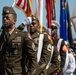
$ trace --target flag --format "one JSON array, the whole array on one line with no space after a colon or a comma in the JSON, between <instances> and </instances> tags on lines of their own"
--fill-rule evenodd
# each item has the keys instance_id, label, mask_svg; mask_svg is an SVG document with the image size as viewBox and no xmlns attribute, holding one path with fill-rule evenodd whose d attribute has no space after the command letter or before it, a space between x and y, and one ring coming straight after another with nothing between
<instances>
[{"instance_id":1,"label":"flag","mask_svg":"<svg viewBox=\"0 0 76 75\"><path fill-rule=\"evenodd\" d=\"M52 17L52 0L46 0L46 7L47 17L46 15L47 21L47 27L50 35L51 31L51 27Z\"/></svg>"},{"instance_id":2,"label":"flag","mask_svg":"<svg viewBox=\"0 0 76 75\"><path fill-rule=\"evenodd\" d=\"M72 15L71 20L71 22L73 23L75 34L76 32L76 3L75 3Z\"/></svg>"},{"instance_id":3,"label":"flag","mask_svg":"<svg viewBox=\"0 0 76 75\"><path fill-rule=\"evenodd\" d=\"M52 20L56 20L56 14L55 5L55 1L53 0L52 3Z\"/></svg>"},{"instance_id":4,"label":"flag","mask_svg":"<svg viewBox=\"0 0 76 75\"><path fill-rule=\"evenodd\" d=\"M56 0L53 1L56 2Z\"/></svg>"},{"instance_id":5,"label":"flag","mask_svg":"<svg viewBox=\"0 0 76 75\"><path fill-rule=\"evenodd\" d=\"M66 24L66 14L65 5L66 1L64 0L60 0L60 38L63 38L66 42L68 39L67 31Z\"/></svg>"},{"instance_id":6,"label":"flag","mask_svg":"<svg viewBox=\"0 0 76 75\"><path fill-rule=\"evenodd\" d=\"M27 16L31 16L32 12L31 4L31 0L14 0L12 7L14 7L14 6L21 10L22 11L23 11L26 16L27 18Z\"/></svg>"},{"instance_id":7,"label":"flag","mask_svg":"<svg viewBox=\"0 0 76 75\"><path fill-rule=\"evenodd\" d=\"M42 32L43 19L43 0L35 0L35 14L38 19L40 23L40 32Z\"/></svg>"},{"instance_id":8,"label":"flag","mask_svg":"<svg viewBox=\"0 0 76 75\"><path fill-rule=\"evenodd\" d=\"M32 14L32 0L27 0L27 7L26 12L27 16L31 16Z\"/></svg>"},{"instance_id":9,"label":"flag","mask_svg":"<svg viewBox=\"0 0 76 75\"><path fill-rule=\"evenodd\" d=\"M71 27L70 16L70 12L69 11L68 0L66 4L66 8L67 20L67 30L68 36L68 40L71 46L72 45L73 47L73 43L72 32Z\"/></svg>"}]
</instances>

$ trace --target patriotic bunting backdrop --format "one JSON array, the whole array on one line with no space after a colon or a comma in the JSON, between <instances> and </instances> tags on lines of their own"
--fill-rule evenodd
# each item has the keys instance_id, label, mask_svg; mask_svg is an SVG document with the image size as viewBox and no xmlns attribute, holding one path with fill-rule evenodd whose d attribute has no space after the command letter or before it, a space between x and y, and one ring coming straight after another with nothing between
<instances>
[{"instance_id":1,"label":"patriotic bunting backdrop","mask_svg":"<svg viewBox=\"0 0 76 75\"><path fill-rule=\"evenodd\" d=\"M31 16L32 14L31 2L33 1L30 0L14 0L14 2L12 6L13 8L15 6L19 9L23 11L26 16L27 18L27 16Z\"/></svg>"}]
</instances>

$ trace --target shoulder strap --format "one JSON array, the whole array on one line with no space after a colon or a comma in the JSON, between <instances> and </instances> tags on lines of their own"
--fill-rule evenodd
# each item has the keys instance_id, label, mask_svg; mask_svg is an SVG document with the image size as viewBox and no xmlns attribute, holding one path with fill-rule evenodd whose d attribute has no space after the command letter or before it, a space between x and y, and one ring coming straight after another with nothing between
<instances>
[{"instance_id":1,"label":"shoulder strap","mask_svg":"<svg viewBox=\"0 0 76 75\"><path fill-rule=\"evenodd\" d=\"M37 64L39 61L41 56L42 48L43 44L44 34L40 34L39 39L38 49L37 58Z\"/></svg>"},{"instance_id":2,"label":"shoulder strap","mask_svg":"<svg viewBox=\"0 0 76 75\"><path fill-rule=\"evenodd\" d=\"M58 41L57 45L58 51L59 53L61 45L63 39L60 38Z\"/></svg>"},{"instance_id":3,"label":"shoulder strap","mask_svg":"<svg viewBox=\"0 0 76 75\"><path fill-rule=\"evenodd\" d=\"M50 54L50 59L46 67L47 70L51 64L51 62L50 64L53 54L54 50L54 46L52 46L51 55Z\"/></svg>"},{"instance_id":4,"label":"shoulder strap","mask_svg":"<svg viewBox=\"0 0 76 75\"><path fill-rule=\"evenodd\" d=\"M68 63L69 62L68 59L68 51L67 49L66 55L65 64L63 68L63 72L67 69Z\"/></svg>"}]
</instances>

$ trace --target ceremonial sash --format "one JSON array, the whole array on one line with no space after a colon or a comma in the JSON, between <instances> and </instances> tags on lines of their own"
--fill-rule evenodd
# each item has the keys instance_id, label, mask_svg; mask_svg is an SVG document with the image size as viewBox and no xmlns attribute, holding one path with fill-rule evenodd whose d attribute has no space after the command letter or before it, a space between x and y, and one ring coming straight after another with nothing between
<instances>
[{"instance_id":1,"label":"ceremonial sash","mask_svg":"<svg viewBox=\"0 0 76 75\"><path fill-rule=\"evenodd\" d=\"M60 51L61 44L63 39L60 38L57 44L58 52Z\"/></svg>"},{"instance_id":2,"label":"ceremonial sash","mask_svg":"<svg viewBox=\"0 0 76 75\"><path fill-rule=\"evenodd\" d=\"M52 64L50 63L53 55L54 50L54 46L52 46L51 54L49 62L46 67L47 70L50 66Z\"/></svg>"},{"instance_id":3,"label":"ceremonial sash","mask_svg":"<svg viewBox=\"0 0 76 75\"><path fill-rule=\"evenodd\" d=\"M68 52L67 50L66 55L65 64L63 68L63 73L65 71L68 65ZM60 38L57 45L58 51L59 53L61 45L63 39Z\"/></svg>"},{"instance_id":4,"label":"ceremonial sash","mask_svg":"<svg viewBox=\"0 0 76 75\"><path fill-rule=\"evenodd\" d=\"M41 55L43 44L44 34L40 34L39 39L38 49L37 58L37 64L39 62Z\"/></svg>"},{"instance_id":5,"label":"ceremonial sash","mask_svg":"<svg viewBox=\"0 0 76 75\"><path fill-rule=\"evenodd\" d=\"M68 63L69 62L68 59L68 49L66 53L66 58L64 67L63 68L63 72L67 69Z\"/></svg>"}]
</instances>

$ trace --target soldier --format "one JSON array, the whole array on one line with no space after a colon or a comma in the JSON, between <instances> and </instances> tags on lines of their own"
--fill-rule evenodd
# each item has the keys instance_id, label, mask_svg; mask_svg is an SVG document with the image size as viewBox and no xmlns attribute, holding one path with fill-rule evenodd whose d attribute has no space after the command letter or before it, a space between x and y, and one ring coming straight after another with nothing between
<instances>
[{"instance_id":1,"label":"soldier","mask_svg":"<svg viewBox=\"0 0 76 75\"><path fill-rule=\"evenodd\" d=\"M37 75L47 75L47 72L46 72L46 66L48 63L50 58L50 53L51 53L51 43L50 43L50 39L48 38L47 34L43 34L43 41L42 42L40 41L40 35L42 35L42 34L40 34L40 31L39 30L40 27L39 27L39 20L34 15L31 16L32 19L32 22L30 26L30 33L33 40L34 40L36 47L37 51L39 52L39 41L40 41L40 47L42 45L42 48L41 48L41 55L40 55L40 52L39 55L37 55L38 57L37 57L37 60L39 56L40 56L40 59L37 62L38 63L38 70L37 70ZM41 38L42 38L42 37ZM43 45L42 44L43 44ZM38 54L38 53L37 54Z\"/></svg>"},{"instance_id":2,"label":"soldier","mask_svg":"<svg viewBox=\"0 0 76 75\"><path fill-rule=\"evenodd\" d=\"M17 15L13 8L8 6L5 6L3 9L2 15L3 31L1 36L0 37L1 41L0 39L1 43L0 41L0 75L29 75L34 75L34 74L36 70L37 64L36 66L37 62L36 64L37 61L36 58L37 60L36 54L37 56L37 52L34 44L31 38L28 37L27 32L23 32L19 30L15 27ZM27 69L27 74L26 74L25 67L26 65ZM4 67L1 67L1 63L2 65ZM1 72L1 68L3 69ZM6 35L9 34L9 36ZM3 73L4 71L4 74Z\"/></svg>"},{"instance_id":3,"label":"soldier","mask_svg":"<svg viewBox=\"0 0 76 75\"><path fill-rule=\"evenodd\" d=\"M39 53L40 53L38 48L39 46L38 46L39 44L38 43L39 43L39 40L41 41L40 43L40 46L42 46L42 42L43 42L43 45L45 46L45 48L44 47L42 47L43 48L42 51L41 55L43 55L44 57L41 57L42 60L39 61L38 64L39 64L39 69L37 70L38 72L37 72L37 75L53 75L53 74L56 74L57 72L59 72L60 69L60 61L58 60L59 53L58 54L57 47L56 46L52 46L52 40L50 39L50 36L48 35L48 30L44 27L42 28L42 33L49 37L45 39L45 36L44 36L44 39L41 39L41 40L39 39L41 34L40 33L38 29L39 29L39 20L33 15L31 18L32 19L32 22L30 26L30 33L33 39L34 39L34 41ZM50 44L51 44L49 48L50 49L51 46L51 55L50 54L48 54L48 52L45 50L47 45L48 45L49 41L50 41ZM26 25L26 21L24 22L20 26L18 26L18 29L23 30ZM44 60L46 60L46 62L48 62L48 64L46 65L46 68L43 67L43 70L40 68L41 64L39 64L39 63L43 63L44 64L45 62ZM45 50L45 52L47 52L46 54L46 56L49 56L50 58L49 62L48 62L48 59L47 60L44 58L45 56L44 52L43 52L43 49ZM45 42L43 42L44 40L48 42L45 44ZM50 40L49 41L45 40L49 38ZM41 69L39 70L39 69ZM40 72L40 71L42 71ZM34 26L35 25L35 26ZM42 38L42 37L41 37ZM42 41L43 40L43 41ZM46 45L46 46L45 45ZM39 56L38 56L39 57ZM47 71L47 72L46 72Z\"/></svg>"},{"instance_id":4,"label":"soldier","mask_svg":"<svg viewBox=\"0 0 76 75\"><path fill-rule=\"evenodd\" d=\"M46 66L47 74L48 75L54 75L59 73L61 69L60 68L60 61L58 59L59 53L56 46L53 45L53 42L51 38L50 39L50 41L52 45L52 47L50 59L48 65ZM44 27L43 26L42 31L44 34L48 34L48 37L50 37L49 33L48 30Z\"/></svg>"},{"instance_id":5,"label":"soldier","mask_svg":"<svg viewBox=\"0 0 76 75\"><path fill-rule=\"evenodd\" d=\"M75 61L74 52L72 48L70 48L70 46L69 42L65 42L66 45L68 50L68 57L66 70L64 71L64 75L75 75L73 74L75 70Z\"/></svg>"},{"instance_id":6,"label":"soldier","mask_svg":"<svg viewBox=\"0 0 76 75\"><path fill-rule=\"evenodd\" d=\"M60 52L59 60L61 61L61 65L60 66L62 70L60 73L60 75L64 75L63 74L62 72L64 67L66 63L64 62L66 62L66 58L67 48L65 44L65 41L63 39L59 38L57 34L57 30L59 27L59 23L58 22L53 20L52 22L51 31L51 37L53 41L53 43L56 47L57 46L59 54Z\"/></svg>"}]
</instances>

